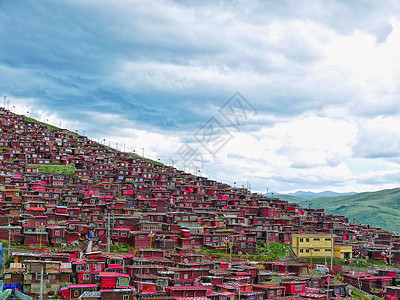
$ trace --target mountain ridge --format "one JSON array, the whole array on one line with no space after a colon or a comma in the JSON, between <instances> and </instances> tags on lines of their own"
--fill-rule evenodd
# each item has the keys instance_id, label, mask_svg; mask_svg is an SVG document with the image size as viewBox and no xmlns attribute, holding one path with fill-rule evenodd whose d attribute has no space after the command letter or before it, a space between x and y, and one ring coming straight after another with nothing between
<instances>
[{"instance_id":1,"label":"mountain ridge","mask_svg":"<svg viewBox=\"0 0 400 300\"><path fill-rule=\"evenodd\" d=\"M283 200L296 202L302 207L309 207L317 209L324 208L327 214L342 215L348 217L350 222L360 222L394 232L400 232L400 211L395 209L400 205L400 188L395 188L371 192L365 192L342 196L330 197L322 197L311 199L306 199L290 195L278 195L279 198Z\"/></svg>"},{"instance_id":2,"label":"mountain ridge","mask_svg":"<svg viewBox=\"0 0 400 300\"><path fill-rule=\"evenodd\" d=\"M308 199L312 199L324 197L328 197L345 196L356 194L358 193L354 192L350 192L342 193L330 191L326 190L328 191L317 192L305 191L297 191L293 193L289 193L285 195L288 195L303 198Z\"/></svg>"}]
</instances>

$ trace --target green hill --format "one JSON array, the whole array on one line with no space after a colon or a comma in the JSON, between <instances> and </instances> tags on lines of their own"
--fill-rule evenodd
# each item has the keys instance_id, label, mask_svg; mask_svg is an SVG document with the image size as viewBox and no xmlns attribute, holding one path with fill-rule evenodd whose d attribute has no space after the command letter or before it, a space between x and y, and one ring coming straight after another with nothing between
<instances>
[{"instance_id":1,"label":"green hill","mask_svg":"<svg viewBox=\"0 0 400 300\"><path fill-rule=\"evenodd\" d=\"M311 208L324 208L327 214L342 215L348 217L350 222L360 222L365 224L369 224L374 227L378 227L395 232L400 232L400 188L392 189L373 192L367 192L344 196L332 197L323 197L310 200L292 196L286 197L286 195L279 195L279 199L297 203L301 206L307 208L309 207L309 203L311 203Z\"/></svg>"}]
</instances>

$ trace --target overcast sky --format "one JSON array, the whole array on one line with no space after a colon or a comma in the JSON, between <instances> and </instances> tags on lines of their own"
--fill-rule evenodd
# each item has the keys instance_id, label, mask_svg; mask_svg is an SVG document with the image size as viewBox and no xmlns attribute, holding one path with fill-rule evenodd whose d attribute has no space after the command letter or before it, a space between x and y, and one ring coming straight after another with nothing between
<instances>
[{"instance_id":1,"label":"overcast sky","mask_svg":"<svg viewBox=\"0 0 400 300\"><path fill-rule=\"evenodd\" d=\"M198 172L211 178L240 186L249 184L254 191L282 193L300 190L320 191L357 192L399 187L400 175L400 8L399 1L345 1L272 1L163 1L103 0L27 1L1 0L0 5L0 91L8 100L10 109L23 114L75 131L123 150L136 152L161 161L191 172Z\"/></svg>"}]
</instances>

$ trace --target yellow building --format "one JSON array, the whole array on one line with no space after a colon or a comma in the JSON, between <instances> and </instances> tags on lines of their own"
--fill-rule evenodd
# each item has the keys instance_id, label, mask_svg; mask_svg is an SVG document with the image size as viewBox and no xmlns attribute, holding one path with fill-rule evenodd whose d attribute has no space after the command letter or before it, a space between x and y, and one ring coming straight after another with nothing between
<instances>
[{"instance_id":1,"label":"yellow building","mask_svg":"<svg viewBox=\"0 0 400 300\"><path fill-rule=\"evenodd\" d=\"M310 257L312 254L312 257L331 257L331 251L334 247L334 237L329 234L292 234L292 241L291 245L293 251L297 257Z\"/></svg>"},{"instance_id":2,"label":"yellow building","mask_svg":"<svg viewBox=\"0 0 400 300\"><path fill-rule=\"evenodd\" d=\"M334 248L334 256L335 258L344 259L348 259L352 258L352 246L342 245L335 245Z\"/></svg>"}]
</instances>

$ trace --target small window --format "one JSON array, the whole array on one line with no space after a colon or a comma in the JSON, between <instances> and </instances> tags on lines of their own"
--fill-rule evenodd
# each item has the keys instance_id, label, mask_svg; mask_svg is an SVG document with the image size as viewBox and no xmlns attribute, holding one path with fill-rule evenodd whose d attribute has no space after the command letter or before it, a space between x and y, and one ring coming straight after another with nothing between
<instances>
[{"instance_id":1,"label":"small window","mask_svg":"<svg viewBox=\"0 0 400 300\"><path fill-rule=\"evenodd\" d=\"M306 242L308 243L309 242L309 238L306 238Z\"/></svg>"},{"instance_id":2,"label":"small window","mask_svg":"<svg viewBox=\"0 0 400 300\"><path fill-rule=\"evenodd\" d=\"M305 240L302 238L300 238L300 242L303 242Z\"/></svg>"},{"instance_id":3,"label":"small window","mask_svg":"<svg viewBox=\"0 0 400 300\"><path fill-rule=\"evenodd\" d=\"M101 264L94 264L93 267L94 271L101 271Z\"/></svg>"},{"instance_id":4,"label":"small window","mask_svg":"<svg viewBox=\"0 0 400 300\"><path fill-rule=\"evenodd\" d=\"M302 249L300 249L300 253L303 253L305 251Z\"/></svg>"},{"instance_id":5,"label":"small window","mask_svg":"<svg viewBox=\"0 0 400 300\"><path fill-rule=\"evenodd\" d=\"M123 300L129 300L129 295L123 295Z\"/></svg>"},{"instance_id":6,"label":"small window","mask_svg":"<svg viewBox=\"0 0 400 300\"><path fill-rule=\"evenodd\" d=\"M302 291L302 285L295 285L295 291Z\"/></svg>"},{"instance_id":7,"label":"small window","mask_svg":"<svg viewBox=\"0 0 400 300\"><path fill-rule=\"evenodd\" d=\"M318 238L314 238L314 241L320 241L320 239Z\"/></svg>"},{"instance_id":8,"label":"small window","mask_svg":"<svg viewBox=\"0 0 400 300\"><path fill-rule=\"evenodd\" d=\"M309 249L306 249L306 253L309 253Z\"/></svg>"}]
</instances>

